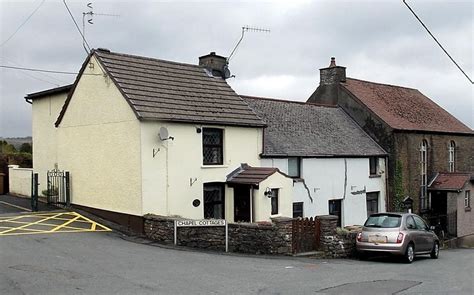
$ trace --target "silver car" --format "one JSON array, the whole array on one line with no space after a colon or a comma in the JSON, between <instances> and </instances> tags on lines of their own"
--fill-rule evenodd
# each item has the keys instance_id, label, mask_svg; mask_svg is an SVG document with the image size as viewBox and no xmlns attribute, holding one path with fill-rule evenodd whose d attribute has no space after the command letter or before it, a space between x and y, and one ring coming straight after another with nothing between
<instances>
[{"instance_id":1,"label":"silver car","mask_svg":"<svg viewBox=\"0 0 474 295\"><path fill-rule=\"evenodd\" d=\"M379 213L370 215L356 239L356 248L362 258L366 258L368 254L377 252L398 255L402 255L407 263L411 263L416 255L426 254L430 254L432 258L437 259L439 255L439 247L440 243L438 237L430 228L422 218L415 214L409 213Z\"/></svg>"}]
</instances>

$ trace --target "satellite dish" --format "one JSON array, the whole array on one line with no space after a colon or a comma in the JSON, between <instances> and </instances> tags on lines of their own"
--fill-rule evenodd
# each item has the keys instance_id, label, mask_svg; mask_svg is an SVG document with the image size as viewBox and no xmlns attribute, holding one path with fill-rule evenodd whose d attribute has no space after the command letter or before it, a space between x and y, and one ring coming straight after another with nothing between
<instances>
[{"instance_id":1,"label":"satellite dish","mask_svg":"<svg viewBox=\"0 0 474 295\"><path fill-rule=\"evenodd\" d=\"M167 128L165 127L161 127L159 133L159 137L162 141L170 139L169 138L169 133Z\"/></svg>"},{"instance_id":2,"label":"satellite dish","mask_svg":"<svg viewBox=\"0 0 474 295\"><path fill-rule=\"evenodd\" d=\"M227 79L231 77L231 73L227 65L226 64L223 68L223 78L226 79Z\"/></svg>"}]
</instances>

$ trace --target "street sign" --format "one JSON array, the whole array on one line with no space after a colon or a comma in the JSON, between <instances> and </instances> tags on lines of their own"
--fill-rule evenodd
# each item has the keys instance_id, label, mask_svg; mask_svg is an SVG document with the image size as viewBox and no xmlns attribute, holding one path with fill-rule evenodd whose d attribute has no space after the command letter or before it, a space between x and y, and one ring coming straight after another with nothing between
<instances>
[{"instance_id":1,"label":"street sign","mask_svg":"<svg viewBox=\"0 0 474 295\"><path fill-rule=\"evenodd\" d=\"M223 219L204 219L202 220L177 220L176 222L176 226L179 227L204 227L221 226L225 226L227 222Z\"/></svg>"}]
</instances>

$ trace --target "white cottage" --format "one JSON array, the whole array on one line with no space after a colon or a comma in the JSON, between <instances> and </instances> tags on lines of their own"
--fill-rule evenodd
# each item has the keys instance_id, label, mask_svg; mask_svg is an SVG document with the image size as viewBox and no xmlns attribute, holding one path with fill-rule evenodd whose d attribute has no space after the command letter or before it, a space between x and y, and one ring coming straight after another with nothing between
<instances>
[{"instance_id":1,"label":"white cottage","mask_svg":"<svg viewBox=\"0 0 474 295\"><path fill-rule=\"evenodd\" d=\"M268 125L263 134L263 152L260 157L262 166L274 167L294 178L293 205L293 217L331 214L339 216L339 221L342 226L363 224L368 214L386 211L386 152L361 129L341 108L307 103L246 96L242 96L247 102Z\"/></svg>"},{"instance_id":2,"label":"white cottage","mask_svg":"<svg viewBox=\"0 0 474 295\"><path fill-rule=\"evenodd\" d=\"M111 52L105 49L92 50L73 85L28 95L26 99L33 104L33 169L40 175L41 190L45 189L46 172L56 167L70 172L72 204L141 231L141 217L147 213L196 219L207 218L223 218L234 222L236 215L240 221L265 221L274 216L291 216L292 180L274 169L256 182L239 184L234 181L236 171L260 166L264 122L230 87L223 77L227 59L213 53L199 58L199 66Z\"/></svg>"}]
</instances>

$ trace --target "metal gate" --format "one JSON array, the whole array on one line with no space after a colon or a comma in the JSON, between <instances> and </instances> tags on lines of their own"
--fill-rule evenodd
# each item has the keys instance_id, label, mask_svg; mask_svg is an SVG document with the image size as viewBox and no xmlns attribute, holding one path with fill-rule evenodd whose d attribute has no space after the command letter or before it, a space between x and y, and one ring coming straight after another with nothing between
<instances>
[{"instance_id":1,"label":"metal gate","mask_svg":"<svg viewBox=\"0 0 474 295\"><path fill-rule=\"evenodd\" d=\"M31 192L31 209L33 212L38 211L38 185L39 187L38 178L38 173L32 173L32 180L31 185L32 183Z\"/></svg>"},{"instance_id":2,"label":"metal gate","mask_svg":"<svg viewBox=\"0 0 474 295\"><path fill-rule=\"evenodd\" d=\"M56 206L61 207L70 207L70 175L68 171L63 171L56 169L47 172L47 201L48 205Z\"/></svg>"}]
</instances>

